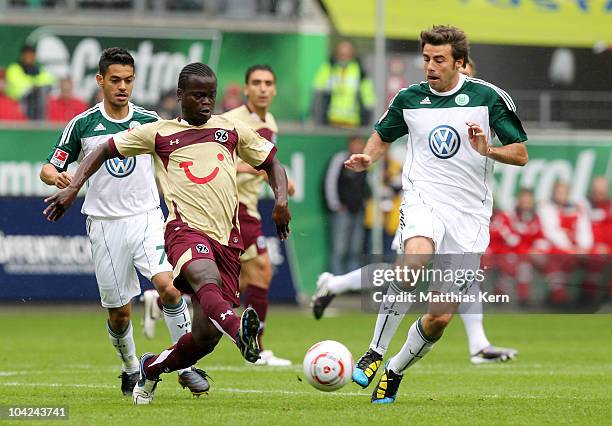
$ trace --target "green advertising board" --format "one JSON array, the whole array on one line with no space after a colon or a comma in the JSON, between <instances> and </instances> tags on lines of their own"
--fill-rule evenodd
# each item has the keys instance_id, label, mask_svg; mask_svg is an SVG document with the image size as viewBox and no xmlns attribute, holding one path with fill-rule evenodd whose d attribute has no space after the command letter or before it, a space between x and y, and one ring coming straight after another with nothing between
<instances>
[{"instance_id":1,"label":"green advertising board","mask_svg":"<svg viewBox=\"0 0 612 426\"><path fill-rule=\"evenodd\" d=\"M114 46L124 47L132 52L136 65L136 79L133 96L133 102L146 106L155 106L166 92L174 92L180 70L186 63L201 61L209 64L217 72L219 80L219 102L226 86L233 83L243 85L246 68L254 64L269 64L276 71L278 92L282 94L274 103L272 111L280 120L302 120L308 117L311 94L311 83L317 68L326 59L328 39L326 35L294 33L279 34L257 33L227 33L217 30L209 30L158 28L57 26L34 27L1 25L0 30L0 40L11 40L11 43L0 43L0 66L5 66L17 60L21 46L26 43L35 45L38 61L58 78L68 75L73 79L75 94L85 100L92 100L97 89L95 78L100 54L103 49ZM295 84L296 80L304 84Z\"/></svg>"},{"instance_id":2,"label":"green advertising board","mask_svg":"<svg viewBox=\"0 0 612 426\"><path fill-rule=\"evenodd\" d=\"M324 204L323 181L328 162L333 154L345 147L346 136L331 133L282 132L279 141L279 157L296 183L296 193L291 201L292 219L290 244L294 258L292 263L302 290L307 293L313 292L317 275L328 268L328 215ZM496 184L495 193L496 203L503 208L509 208L514 202L514 195L521 186L534 188L538 199L548 199L554 183L558 178L569 182L573 198L586 198L590 182L595 175L606 175L612 180L612 137L595 139L585 135L566 137L535 137L529 140L529 162L524 168L497 164L494 175ZM38 180L41 163L47 156L50 147L59 135L60 129L32 130L5 129L0 131L2 147L0 158L0 196L42 196L54 191Z\"/></svg>"}]
</instances>

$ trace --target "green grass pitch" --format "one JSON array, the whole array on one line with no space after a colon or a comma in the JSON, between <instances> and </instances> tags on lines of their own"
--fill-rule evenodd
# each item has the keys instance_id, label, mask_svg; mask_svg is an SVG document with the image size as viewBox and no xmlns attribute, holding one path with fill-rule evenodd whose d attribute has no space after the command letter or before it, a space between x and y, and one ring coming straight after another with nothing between
<instances>
[{"instance_id":1,"label":"green grass pitch","mask_svg":"<svg viewBox=\"0 0 612 426\"><path fill-rule=\"evenodd\" d=\"M129 398L122 398L119 389L120 364L106 336L104 311L93 307L30 307L25 304L21 307L3 306L0 310L0 405L68 405L69 421L45 421L44 424L140 425L295 424L311 425L334 424L544 424L609 424L612 420L612 315L491 315L484 318L489 337L494 344L518 347L520 353L516 362L472 367L468 360L466 340L461 321L456 317L443 338L426 358L407 372L395 405L373 406L369 401L371 389L363 390L351 383L338 392L327 394L311 388L302 378L301 363L306 349L318 340L333 339L345 343L356 359L367 348L375 318L372 314L349 312L315 322L308 312L295 309L272 309L267 320L266 344L280 356L288 357L295 363L295 367L278 369L246 366L235 347L225 337L214 353L199 363L213 378L210 394L197 399L178 386L175 373L164 375L151 406L134 406ZM138 352L158 351L170 345L163 321L158 323L156 339L148 341L141 336L139 323L142 311L135 311L134 325ZM408 316L389 351L394 354L403 342L413 316ZM0 425L25 422L0 420Z\"/></svg>"}]
</instances>

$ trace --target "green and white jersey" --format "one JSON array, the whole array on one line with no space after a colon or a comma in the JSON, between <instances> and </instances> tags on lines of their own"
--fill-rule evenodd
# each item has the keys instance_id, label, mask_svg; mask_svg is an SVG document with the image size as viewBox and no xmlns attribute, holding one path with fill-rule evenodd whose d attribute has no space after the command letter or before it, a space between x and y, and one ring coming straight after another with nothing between
<instances>
[{"instance_id":1,"label":"green and white jersey","mask_svg":"<svg viewBox=\"0 0 612 426\"><path fill-rule=\"evenodd\" d=\"M109 159L88 181L88 186L82 210L83 214L103 218L114 218L135 215L158 207L160 202L153 171L151 155L146 154L121 160L117 158ZM79 162L99 145L108 142L113 135L143 124L160 120L156 113L130 103L127 117L122 120L115 120L107 115L102 102L76 116L68 123L47 159L59 171L65 171L71 162Z\"/></svg>"},{"instance_id":2,"label":"green and white jersey","mask_svg":"<svg viewBox=\"0 0 612 426\"><path fill-rule=\"evenodd\" d=\"M489 221L492 209L491 177L494 161L478 153L469 143L467 121L478 123L491 141L493 131L504 145L528 140L516 112L516 107L507 93L490 83L461 74L457 86L448 92L438 92L429 87L427 81L412 85L399 91L386 111L374 127L382 140L389 143L406 134L410 134L402 178L404 190L417 193L423 202L433 205L451 206L461 211L479 216Z\"/></svg>"}]
</instances>

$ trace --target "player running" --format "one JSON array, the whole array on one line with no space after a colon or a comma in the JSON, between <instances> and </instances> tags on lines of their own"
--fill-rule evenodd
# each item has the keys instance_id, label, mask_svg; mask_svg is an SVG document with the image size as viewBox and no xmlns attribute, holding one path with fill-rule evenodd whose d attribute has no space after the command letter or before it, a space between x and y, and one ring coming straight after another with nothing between
<instances>
[{"instance_id":1,"label":"player running","mask_svg":"<svg viewBox=\"0 0 612 426\"><path fill-rule=\"evenodd\" d=\"M369 350L358 362L353 372L353 380L363 387L367 387L374 377L381 363L385 353L405 314L399 312L392 317L385 314L378 315L374 333ZM468 348L470 356L470 362L477 364L508 361L514 359L518 353L517 349L493 346L488 339L484 330L483 321L482 307L474 306L472 308L479 313L461 313L460 316L463 321L468 341ZM317 281L317 290L312 299L313 316L319 320L327 307L335 297L348 291L361 291L362 272L361 268L342 275L335 275L325 272L320 275ZM458 72L470 77L475 76L475 65L472 58L468 58L467 65ZM409 311L405 302L403 312ZM393 248L400 248L397 240L393 242L398 246ZM471 305L481 304L483 302L477 302Z\"/></svg>"},{"instance_id":2,"label":"player running","mask_svg":"<svg viewBox=\"0 0 612 426\"><path fill-rule=\"evenodd\" d=\"M104 167L91 176L82 210L87 217L86 228L92 247L92 254L102 306L108 309L107 329L110 340L122 361L121 388L124 395L131 395L139 376L139 365L135 347L131 317L131 299L140 294L140 286L135 268L154 284L162 299L165 320L173 343L191 330L190 313L178 290L172 286L172 268L166 260L163 239L163 218L150 155L146 154L124 160L108 159ZM49 185L54 185L61 189L69 186L74 178L66 170L70 163L82 160L113 135L159 119L156 113L144 109L129 102L135 79L134 59L126 49L115 47L104 50L99 61L99 74L95 77L104 94L104 100L73 119L68 123L42 168L39 178ZM179 373L179 383L191 390L194 395L200 395L210 388L204 372L186 365Z\"/></svg>"},{"instance_id":3,"label":"player running","mask_svg":"<svg viewBox=\"0 0 612 426\"><path fill-rule=\"evenodd\" d=\"M399 244L404 254L399 264L415 270L424 268L434 255L434 268L449 271L476 270L489 241L488 230L492 207L492 198L490 182L494 161L521 166L527 163L526 135L516 114L514 103L506 92L483 80L467 77L459 72L468 59L469 45L464 32L454 27L436 26L420 34L426 81L400 90L376 125L363 154L353 154L345 164L351 170L364 171L385 154L391 142L409 133L411 137L408 148L410 156L404 164L403 179L404 197L400 212ZM372 396L373 403L394 403L405 370L423 358L441 337L459 304L451 301L447 303L430 303L426 314L415 321L410 328L407 339L400 352L389 360ZM454 282L437 279L430 282L429 291L434 295L466 295L474 283L458 287ZM412 289L410 281L390 284L387 296L398 295ZM492 130L496 133L503 146L497 147L490 145ZM382 309L388 313L387 318L393 318L394 304L383 304ZM378 369L379 360L369 363ZM372 372L365 386L375 376Z\"/></svg>"},{"instance_id":4,"label":"player running","mask_svg":"<svg viewBox=\"0 0 612 426\"><path fill-rule=\"evenodd\" d=\"M238 215L243 243L245 249L240 258L241 266L239 283L241 292L245 297L245 305L254 308L260 318L260 328L258 340L261 351L259 360L254 365L290 366L292 361L274 356L272 351L263 349L262 338L269 302L268 293L273 274L273 270L261 224L261 217L258 210L258 200L262 184L267 178L265 172L256 170L238 157L237 162L237 177L239 206ZM275 145L278 131L276 122L269 109L276 94L276 77L271 67L267 65L258 64L250 67L246 71L244 91L247 100L246 104L222 114L229 118L238 119L248 125L260 135ZM145 311L144 332L147 337L152 337L154 332L154 321L159 316L155 291L151 290L144 293ZM288 180L288 194L293 195L294 183Z\"/></svg>"},{"instance_id":5,"label":"player running","mask_svg":"<svg viewBox=\"0 0 612 426\"><path fill-rule=\"evenodd\" d=\"M72 203L82 185L108 158L131 157L144 153L153 154L157 174L169 211L164 237L169 260L174 268L174 285L181 291L192 294L194 314L192 332L182 336L176 344L159 355L146 353L140 357L140 378L133 392L134 404L147 404L151 402L161 375L190 365L213 351L223 333L232 340L247 361L254 362L259 359L258 342L259 320L254 308L246 308L239 319L232 308L239 305L238 284L241 254L243 247L239 229L235 153L257 170L266 170L276 201L272 216L281 240L288 238L290 215L287 203L287 177L284 169L275 157L276 147L240 121L212 115L216 99L217 79L211 68L201 63L192 63L182 68L178 81L177 96L181 104L182 117L172 120L163 120L138 127L129 132L119 134L101 145L84 160L68 187L45 200L50 204L44 212L52 222L58 220Z\"/></svg>"},{"instance_id":6,"label":"player running","mask_svg":"<svg viewBox=\"0 0 612 426\"><path fill-rule=\"evenodd\" d=\"M240 259L242 265L240 273L240 291L245 294L245 305L254 308L260 318L260 327L258 338L261 351L260 358L254 365L285 366L291 365L291 361L275 356L271 350L263 350L262 338L269 302L269 289L272 278L273 270L261 224L261 217L258 210L258 200L262 184L267 178L265 172L257 170L238 158L237 163L237 176L239 208L238 213L241 234L245 250ZM269 109L276 94L276 76L270 66L257 64L250 67L246 72L244 92L247 100L246 104L222 114L231 119L238 119L247 124L260 135L275 145L279 127ZM293 195L293 182L288 180L288 194Z\"/></svg>"}]
</instances>

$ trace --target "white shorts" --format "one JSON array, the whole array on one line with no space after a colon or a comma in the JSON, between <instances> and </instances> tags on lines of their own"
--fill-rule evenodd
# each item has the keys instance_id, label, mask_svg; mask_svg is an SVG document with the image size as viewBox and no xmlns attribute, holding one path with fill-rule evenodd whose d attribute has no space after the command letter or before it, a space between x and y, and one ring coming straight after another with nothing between
<instances>
[{"instance_id":1,"label":"white shorts","mask_svg":"<svg viewBox=\"0 0 612 426\"><path fill-rule=\"evenodd\" d=\"M102 307L115 308L123 306L129 303L131 299L142 292L135 267L145 277L149 280L158 273L172 271L172 267L167 261L164 246L164 219L160 207L150 211L127 217L115 219L87 218L87 232L91 242L93 259L101 300Z\"/></svg>"},{"instance_id":2,"label":"white shorts","mask_svg":"<svg viewBox=\"0 0 612 426\"><path fill-rule=\"evenodd\" d=\"M489 222L472 214L464 213L450 206L440 206L427 203L416 192L410 191L404 191L404 198L400 207L400 225L396 233L392 246L399 254L403 254L405 241L413 237L420 236L430 238L435 244L435 253L433 268L440 271L453 271L456 278L458 272L479 270L480 264L480 256L486 249L489 243ZM469 282L461 281L466 285L447 279L432 279L429 286L430 291L450 292L458 290L463 293L471 286L473 279Z\"/></svg>"},{"instance_id":3,"label":"white shorts","mask_svg":"<svg viewBox=\"0 0 612 426\"><path fill-rule=\"evenodd\" d=\"M417 236L421 236L429 238L435 243L435 254L484 253L489 243L489 222L472 214L463 213L450 206L437 206L424 202L415 191L405 191L403 200L400 209L400 224L391 247L399 253L403 253L404 242L410 238Z\"/></svg>"}]
</instances>

